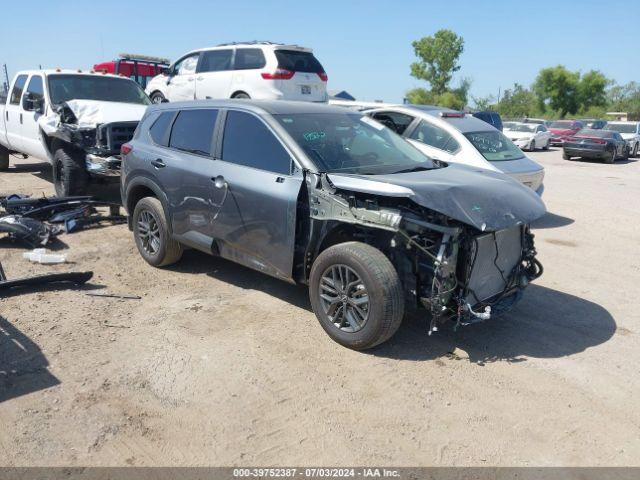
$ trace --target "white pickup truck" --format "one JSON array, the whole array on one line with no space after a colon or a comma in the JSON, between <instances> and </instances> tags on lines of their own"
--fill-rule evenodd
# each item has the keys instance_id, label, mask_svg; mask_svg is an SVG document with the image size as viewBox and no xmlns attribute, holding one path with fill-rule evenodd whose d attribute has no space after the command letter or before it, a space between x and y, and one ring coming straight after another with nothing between
<instances>
[{"instance_id":1,"label":"white pickup truck","mask_svg":"<svg viewBox=\"0 0 640 480\"><path fill-rule=\"evenodd\" d=\"M0 171L9 169L10 154L22 154L48 160L52 164L55 190L58 196L82 195L88 192L90 185L96 181L117 181L119 177L121 145L130 140L150 101L138 84L129 78L90 72L57 70L20 71L12 81L5 105L0 105Z\"/></svg>"}]
</instances>

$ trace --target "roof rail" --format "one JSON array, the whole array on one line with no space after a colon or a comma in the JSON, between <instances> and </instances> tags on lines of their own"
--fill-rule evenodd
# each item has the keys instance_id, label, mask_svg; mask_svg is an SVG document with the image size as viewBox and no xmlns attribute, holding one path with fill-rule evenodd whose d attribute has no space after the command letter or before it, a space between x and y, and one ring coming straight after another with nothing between
<instances>
[{"instance_id":1,"label":"roof rail","mask_svg":"<svg viewBox=\"0 0 640 480\"><path fill-rule=\"evenodd\" d=\"M236 42L222 43L215 46L228 46L244 44L255 45L281 45L281 43L268 41L258 40L251 40L253 41Z\"/></svg>"}]
</instances>

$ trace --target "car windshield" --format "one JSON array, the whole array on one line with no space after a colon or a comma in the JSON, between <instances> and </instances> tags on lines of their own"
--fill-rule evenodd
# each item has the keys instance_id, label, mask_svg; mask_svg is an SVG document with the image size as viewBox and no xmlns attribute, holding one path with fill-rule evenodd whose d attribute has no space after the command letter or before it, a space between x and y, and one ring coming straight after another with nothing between
<instances>
[{"instance_id":1,"label":"car windshield","mask_svg":"<svg viewBox=\"0 0 640 480\"><path fill-rule=\"evenodd\" d=\"M605 129L615 131L621 133L635 133L636 131L636 124L619 124L607 123Z\"/></svg>"},{"instance_id":2,"label":"car windshield","mask_svg":"<svg viewBox=\"0 0 640 480\"><path fill-rule=\"evenodd\" d=\"M273 115L316 165L320 171L361 174L385 174L437 168L433 161L391 130L372 119L360 114L346 111L345 113L306 113Z\"/></svg>"},{"instance_id":3,"label":"car windshield","mask_svg":"<svg viewBox=\"0 0 640 480\"><path fill-rule=\"evenodd\" d=\"M527 132L532 133L536 131L537 125L535 124L516 124L510 128L511 131L518 132Z\"/></svg>"},{"instance_id":4,"label":"car windshield","mask_svg":"<svg viewBox=\"0 0 640 480\"><path fill-rule=\"evenodd\" d=\"M585 137L608 138L613 138L614 133L610 131L603 130L597 129L591 129L585 128L577 132L575 136L578 137Z\"/></svg>"},{"instance_id":5,"label":"car windshield","mask_svg":"<svg viewBox=\"0 0 640 480\"><path fill-rule=\"evenodd\" d=\"M573 123L569 121L553 121L549 126L550 128L563 129L572 129L573 127Z\"/></svg>"},{"instance_id":6,"label":"car windshield","mask_svg":"<svg viewBox=\"0 0 640 480\"><path fill-rule=\"evenodd\" d=\"M63 102L76 99L104 101L149 105L151 102L139 85L132 81L127 79L114 77L93 75L49 75L48 80L49 90L51 101L55 106Z\"/></svg>"},{"instance_id":7,"label":"car windshield","mask_svg":"<svg viewBox=\"0 0 640 480\"><path fill-rule=\"evenodd\" d=\"M491 162L500 161L505 161L519 159L524 157L522 151L511 141L499 131L483 131L466 133L464 135L483 156L487 160Z\"/></svg>"}]
</instances>

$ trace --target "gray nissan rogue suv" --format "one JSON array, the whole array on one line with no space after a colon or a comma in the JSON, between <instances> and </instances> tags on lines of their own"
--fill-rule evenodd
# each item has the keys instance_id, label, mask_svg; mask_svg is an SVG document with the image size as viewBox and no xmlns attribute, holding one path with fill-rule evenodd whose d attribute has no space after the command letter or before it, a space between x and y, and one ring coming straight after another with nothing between
<instances>
[{"instance_id":1,"label":"gray nissan rogue suv","mask_svg":"<svg viewBox=\"0 0 640 480\"><path fill-rule=\"evenodd\" d=\"M289 282L308 284L312 308L325 331L338 343L354 349L367 349L388 340L398 329L406 307L423 310L429 334L449 319L459 326L486 320L509 309L521 296L528 283L542 273L528 224L545 213L544 205L536 193L501 173L432 161L391 130L358 112L324 105L282 101L212 100L154 105L148 109L132 140L123 146L122 195L139 252L149 264L159 267L179 261L184 245L225 258Z\"/></svg>"}]
</instances>

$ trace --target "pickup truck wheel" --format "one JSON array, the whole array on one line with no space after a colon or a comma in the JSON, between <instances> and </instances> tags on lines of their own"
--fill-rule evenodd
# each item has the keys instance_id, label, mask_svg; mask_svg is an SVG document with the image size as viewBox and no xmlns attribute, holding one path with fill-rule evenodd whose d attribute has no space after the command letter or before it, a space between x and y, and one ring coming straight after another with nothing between
<instances>
[{"instance_id":1,"label":"pickup truck wheel","mask_svg":"<svg viewBox=\"0 0 640 480\"><path fill-rule=\"evenodd\" d=\"M321 253L313 264L310 275L309 290L312 307L322 327L331 338L342 345L357 350L364 350L375 346L391 338L401 324L404 313L403 290L397 272L387 257L379 250L369 245L358 242L347 242L330 247Z\"/></svg>"},{"instance_id":2,"label":"pickup truck wheel","mask_svg":"<svg viewBox=\"0 0 640 480\"><path fill-rule=\"evenodd\" d=\"M133 214L133 232L137 248L146 262L155 267L167 266L176 262L181 258L183 251L181 244L172 238L170 234L166 217L161 203L156 197L145 197L136 204Z\"/></svg>"},{"instance_id":3,"label":"pickup truck wheel","mask_svg":"<svg viewBox=\"0 0 640 480\"><path fill-rule=\"evenodd\" d=\"M2 145L0 145L0 171L8 170L9 166L9 150L5 147Z\"/></svg>"},{"instance_id":4,"label":"pickup truck wheel","mask_svg":"<svg viewBox=\"0 0 640 480\"><path fill-rule=\"evenodd\" d=\"M163 103L166 99L164 95L161 92L157 91L151 95L150 99L153 104L158 104Z\"/></svg>"},{"instance_id":5,"label":"pickup truck wheel","mask_svg":"<svg viewBox=\"0 0 640 480\"><path fill-rule=\"evenodd\" d=\"M53 176L55 191L58 197L83 195L86 193L89 180L84 161L84 154L80 152L74 152L67 148L62 147L56 150L54 154L53 172Z\"/></svg>"}]
</instances>

